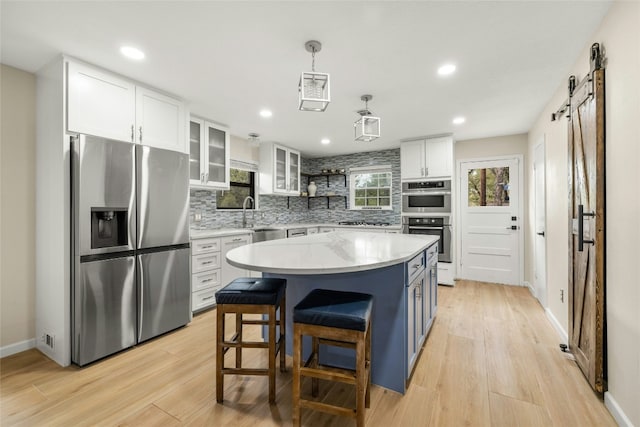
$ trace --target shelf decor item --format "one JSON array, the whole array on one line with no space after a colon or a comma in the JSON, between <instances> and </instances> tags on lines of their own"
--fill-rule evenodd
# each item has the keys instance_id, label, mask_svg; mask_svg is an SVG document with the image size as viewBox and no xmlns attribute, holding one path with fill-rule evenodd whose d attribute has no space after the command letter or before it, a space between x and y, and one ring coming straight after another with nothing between
<instances>
[{"instance_id":1,"label":"shelf decor item","mask_svg":"<svg viewBox=\"0 0 640 427\"><path fill-rule=\"evenodd\" d=\"M324 112L330 102L330 75L327 73L320 73L315 71L315 54L321 50L321 42L312 40L305 43L305 49L312 54L312 72L302 72L299 82L298 88L299 98L299 103L298 108L302 111L307 111Z\"/></svg>"},{"instance_id":2,"label":"shelf decor item","mask_svg":"<svg viewBox=\"0 0 640 427\"><path fill-rule=\"evenodd\" d=\"M308 186L307 188L309 196L310 197L315 197L317 189L317 187L314 181L311 181Z\"/></svg>"},{"instance_id":3,"label":"shelf decor item","mask_svg":"<svg viewBox=\"0 0 640 427\"><path fill-rule=\"evenodd\" d=\"M370 111L368 109L368 101L372 100L372 95L362 95L361 100L365 102L365 108L357 112L362 117L354 123L355 137L355 141L359 141L370 142L380 137L380 118L372 116Z\"/></svg>"}]
</instances>

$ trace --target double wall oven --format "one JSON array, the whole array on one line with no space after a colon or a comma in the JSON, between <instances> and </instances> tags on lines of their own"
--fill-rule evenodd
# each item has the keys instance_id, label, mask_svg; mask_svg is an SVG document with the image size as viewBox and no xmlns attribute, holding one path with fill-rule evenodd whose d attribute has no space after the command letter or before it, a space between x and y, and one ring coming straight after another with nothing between
<instances>
[{"instance_id":1,"label":"double wall oven","mask_svg":"<svg viewBox=\"0 0 640 427\"><path fill-rule=\"evenodd\" d=\"M452 236L451 229L451 180L441 180L439 181L407 182L402 183L402 217L403 233L410 234L432 235L440 238L438 262L452 262L451 243Z\"/></svg>"}]
</instances>

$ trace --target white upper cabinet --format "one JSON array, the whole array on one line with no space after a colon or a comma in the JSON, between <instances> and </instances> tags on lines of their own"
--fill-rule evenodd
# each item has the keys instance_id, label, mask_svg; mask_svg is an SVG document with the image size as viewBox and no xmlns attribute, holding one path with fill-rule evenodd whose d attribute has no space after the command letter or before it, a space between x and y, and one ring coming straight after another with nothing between
<instances>
[{"instance_id":1,"label":"white upper cabinet","mask_svg":"<svg viewBox=\"0 0 640 427\"><path fill-rule=\"evenodd\" d=\"M127 141L133 141L135 118L135 85L127 81L84 65L70 62L68 66L68 131L101 136L106 138Z\"/></svg>"},{"instance_id":2,"label":"white upper cabinet","mask_svg":"<svg viewBox=\"0 0 640 427\"><path fill-rule=\"evenodd\" d=\"M136 127L138 142L150 146L183 152L187 152L185 134L185 114L184 103L181 101L143 87L137 86L136 91Z\"/></svg>"},{"instance_id":3,"label":"white upper cabinet","mask_svg":"<svg viewBox=\"0 0 640 427\"><path fill-rule=\"evenodd\" d=\"M223 189L229 189L230 183L230 137L227 129L200 118L190 117L190 136L189 140L190 156L190 185L196 187Z\"/></svg>"},{"instance_id":4,"label":"white upper cabinet","mask_svg":"<svg viewBox=\"0 0 640 427\"><path fill-rule=\"evenodd\" d=\"M188 153L188 147L185 135L185 120L186 116L184 103L180 100L134 84L134 83L109 73L84 64L68 61L67 112L67 128L69 132L84 133L118 140L141 143L150 146Z\"/></svg>"},{"instance_id":5,"label":"white upper cabinet","mask_svg":"<svg viewBox=\"0 0 640 427\"><path fill-rule=\"evenodd\" d=\"M432 138L421 140L405 142L401 144L401 179L406 180L440 178L451 178L453 170L453 139L449 136L444 137Z\"/></svg>"},{"instance_id":6,"label":"white upper cabinet","mask_svg":"<svg viewBox=\"0 0 640 427\"><path fill-rule=\"evenodd\" d=\"M300 166L301 160L299 152L284 146L272 143L266 142L261 144L260 149L260 194L270 194L291 195L298 196L300 193Z\"/></svg>"}]
</instances>

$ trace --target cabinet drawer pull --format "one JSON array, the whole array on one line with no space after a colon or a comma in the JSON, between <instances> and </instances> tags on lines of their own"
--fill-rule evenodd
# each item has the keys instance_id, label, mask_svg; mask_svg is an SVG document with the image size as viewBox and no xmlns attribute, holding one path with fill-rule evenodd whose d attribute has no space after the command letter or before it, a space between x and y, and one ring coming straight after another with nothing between
<instances>
[{"instance_id":1,"label":"cabinet drawer pull","mask_svg":"<svg viewBox=\"0 0 640 427\"><path fill-rule=\"evenodd\" d=\"M242 241L242 238L234 238L233 240L234 242L238 241Z\"/></svg>"},{"instance_id":2,"label":"cabinet drawer pull","mask_svg":"<svg viewBox=\"0 0 640 427\"><path fill-rule=\"evenodd\" d=\"M200 248L204 249L208 249L213 247L213 245L206 245L208 246L203 246Z\"/></svg>"},{"instance_id":3,"label":"cabinet drawer pull","mask_svg":"<svg viewBox=\"0 0 640 427\"><path fill-rule=\"evenodd\" d=\"M204 283L207 283L212 281L214 279L209 278L207 279L205 279L200 282Z\"/></svg>"},{"instance_id":4,"label":"cabinet drawer pull","mask_svg":"<svg viewBox=\"0 0 640 427\"><path fill-rule=\"evenodd\" d=\"M421 266L421 264L414 264L412 267L415 269L420 268Z\"/></svg>"},{"instance_id":5,"label":"cabinet drawer pull","mask_svg":"<svg viewBox=\"0 0 640 427\"><path fill-rule=\"evenodd\" d=\"M212 264L214 262L212 261L205 261L201 263L204 265Z\"/></svg>"},{"instance_id":6,"label":"cabinet drawer pull","mask_svg":"<svg viewBox=\"0 0 640 427\"><path fill-rule=\"evenodd\" d=\"M213 298L213 294L212 296L209 296L202 299L202 301L206 301L211 299Z\"/></svg>"}]
</instances>

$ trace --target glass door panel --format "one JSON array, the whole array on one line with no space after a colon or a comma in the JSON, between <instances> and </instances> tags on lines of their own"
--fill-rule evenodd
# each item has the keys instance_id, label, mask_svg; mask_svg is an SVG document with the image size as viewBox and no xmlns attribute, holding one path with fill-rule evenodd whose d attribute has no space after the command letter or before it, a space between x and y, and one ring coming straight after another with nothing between
<instances>
[{"instance_id":1,"label":"glass door panel","mask_svg":"<svg viewBox=\"0 0 640 427\"><path fill-rule=\"evenodd\" d=\"M201 182L201 173L202 167L201 150L202 128L202 124L198 122L190 121L190 138L189 140L190 156L189 176L191 181Z\"/></svg>"},{"instance_id":2,"label":"glass door panel","mask_svg":"<svg viewBox=\"0 0 640 427\"><path fill-rule=\"evenodd\" d=\"M299 192L299 179L298 181L299 175L299 154L294 152L289 152L289 191L294 192Z\"/></svg>"},{"instance_id":3,"label":"glass door panel","mask_svg":"<svg viewBox=\"0 0 640 427\"><path fill-rule=\"evenodd\" d=\"M286 191L287 188L286 175L287 170L286 165L287 155L286 150L275 146L275 189L278 190Z\"/></svg>"},{"instance_id":4,"label":"glass door panel","mask_svg":"<svg viewBox=\"0 0 640 427\"><path fill-rule=\"evenodd\" d=\"M215 128L211 126L207 126L208 142L207 146L208 152L208 181L223 183L225 182L225 172L226 152L225 141L226 135L224 131Z\"/></svg>"}]
</instances>

